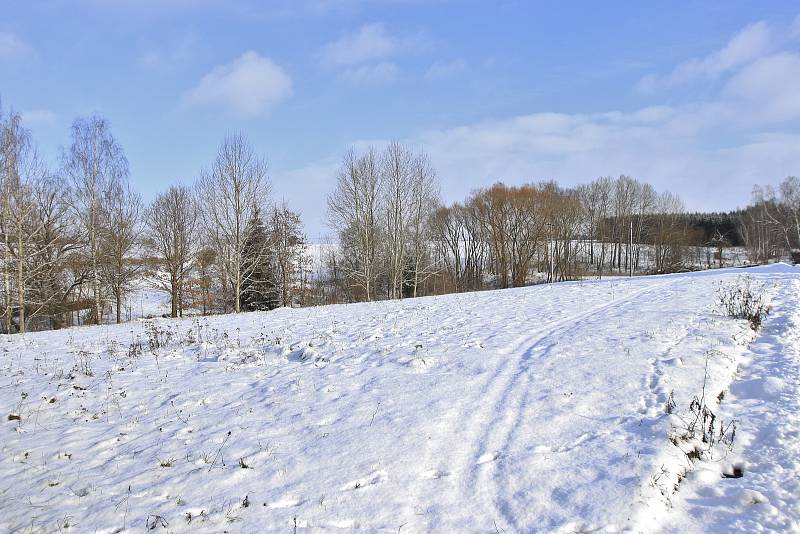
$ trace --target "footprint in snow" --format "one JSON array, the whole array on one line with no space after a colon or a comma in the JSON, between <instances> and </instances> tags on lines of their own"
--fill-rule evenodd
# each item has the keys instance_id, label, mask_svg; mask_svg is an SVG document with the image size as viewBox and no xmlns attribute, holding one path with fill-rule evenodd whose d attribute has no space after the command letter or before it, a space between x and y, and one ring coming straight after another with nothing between
<instances>
[{"instance_id":1,"label":"footprint in snow","mask_svg":"<svg viewBox=\"0 0 800 534\"><path fill-rule=\"evenodd\" d=\"M501 456L498 452L488 452L483 454L478 458L476 463L479 465L495 461Z\"/></svg>"},{"instance_id":2,"label":"footprint in snow","mask_svg":"<svg viewBox=\"0 0 800 534\"><path fill-rule=\"evenodd\" d=\"M304 500L296 497L290 496L286 496L278 500L268 503L268 507L278 509L289 508L298 506L304 502Z\"/></svg>"},{"instance_id":3,"label":"footprint in snow","mask_svg":"<svg viewBox=\"0 0 800 534\"><path fill-rule=\"evenodd\" d=\"M378 470L366 476L350 482L344 485L341 489L346 491L349 490L359 489L371 485L375 485L384 481L388 478L387 472L383 470Z\"/></svg>"},{"instance_id":4,"label":"footprint in snow","mask_svg":"<svg viewBox=\"0 0 800 534\"><path fill-rule=\"evenodd\" d=\"M681 367L683 366L683 362L682 358L678 357L675 357L668 359L662 361L667 365L677 367Z\"/></svg>"},{"instance_id":5,"label":"footprint in snow","mask_svg":"<svg viewBox=\"0 0 800 534\"><path fill-rule=\"evenodd\" d=\"M415 370L416 372L421 373L426 371L433 367L435 363L434 359L430 357L414 357L409 360L406 363L407 366Z\"/></svg>"},{"instance_id":6,"label":"footprint in snow","mask_svg":"<svg viewBox=\"0 0 800 534\"><path fill-rule=\"evenodd\" d=\"M558 448L555 452L568 452L573 450L579 447L585 443L596 439L599 437L604 436L608 434L608 432L602 432L598 434L583 433L579 436L569 445L564 445Z\"/></svg>"},{"instance_id":7,"label":"footprint in snow","mask_svg":"<svg viewBox=\"0 0 800 534\"><path fill-rule=\"evenodd\" d=\"M357 529L360 527L360 523L352 519L342 519L340 520L332 520L327 523L330 526L337 529Z\"/></svg>"},{"instance_id":8,"label":"footprint in snow","mask_svg":"<svg viewBox=\"0 0 800 534\"><path fill-rule=\"evenodd\" d=\"M441 469L433 469L422 472L422 477L425 479L438 479L449 476L451 474L447 470Z\"/></svg>"}]
</instances>

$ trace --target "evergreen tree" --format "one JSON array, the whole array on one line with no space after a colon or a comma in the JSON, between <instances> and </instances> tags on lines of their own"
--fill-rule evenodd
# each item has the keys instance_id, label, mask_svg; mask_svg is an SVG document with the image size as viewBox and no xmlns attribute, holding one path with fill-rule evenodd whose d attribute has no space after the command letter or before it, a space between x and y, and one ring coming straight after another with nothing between
<instances>
[{"instance_id":1,"label":"evergreen tree","mask_svg":"<svg viewBox=\"0 0 800 534\"><path fill-rule=\"evenodd\" d=\"M279 307L279 302L272 259L270 239L266 230L259 210L255 209L245 232L246 238L242 250L242 256L241 260L243 276L240 300L240 307L242 311L270 310Z\"/></svg>"}]
</instances>

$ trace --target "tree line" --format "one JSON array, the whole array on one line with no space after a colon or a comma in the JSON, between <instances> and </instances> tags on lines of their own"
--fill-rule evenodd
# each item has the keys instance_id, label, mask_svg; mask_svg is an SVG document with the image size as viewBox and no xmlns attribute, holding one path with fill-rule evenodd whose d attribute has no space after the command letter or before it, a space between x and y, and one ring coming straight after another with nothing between
<instances>
[{"instance_id":1,"label":"tree line","mask_svg":"<svg viewBox=\"0 0 800 534\"><path fill-rule=\"evenodd\" d=\"M172 185L146 205L130 183L130 171L124 152L105 119L96 115L74 120L68 147L63 149L57 168L46 166L18 112L0 112L0 264L2 268L2 332L13 332L124 320L131 315L129 296L142 282L169 293L172 317L182 316L185 311L208 313L270 309L291 304L308 271L304 233L299 215L284 205L270 203L266 161L257 155L244 136L237 134L226 137L210 167L202 171L194 186Z\"/></svg>"},{"instance_id":2,"label":"tree line","mask_svg":"<svg viewBox=\"0 0 800 534\"><path fill-rule=\"evenodd\" d=\"M472 192L464 201L446 204L440 199L437 177L427 157L393 141L381 151L371 147L361 154L350 151L345 156L328 202L329 218L341 245L328 251L325 260L325 302L346 302L521 286L537 282L573 280L585 275L661 273L699 267L701 262L691 260L716 244L706 236L697 219L686 213L681 199L669 192L658 192L649 184L627 176L603 177L578 187L565 188L552 181L514 186L499 183Z\"/></svg>"},{"instance_id":3,"label":"tree line","mask_svg":"<svg viewBox=\"0 0 800 534\"><path fill-rule=\"evenodd\" d=\"M762 262L784 257L800 247L800 179L789 177L778 188L756 187L751 206L731 213L687 213L680 197L628 176L602 177L577 187L563 187L552 181L513 186L499 183L474 191L461 201L444 203L435 169L426 153L396 142L359 151L351 149L344 155L327 200L327 220L336 242L314 247L307 243L300 214L271 200L267 163L242 134L227 135L214 158L191 185L173 184L146 204L131 185L128 161L107 120L97 115L79 118L72 125L69 142L54 169L45 164L19 114L0 109L0 248L2 320L0 331L11 332L125 320L133 316L131 295L146 286L169 294L171 316L273 309L277 307L393 299L578 279L587 275L661 273L726 265L726 249L742 244L750 261Z\"/></svg>"},{"instance_id":4,"label":"tree line","mask_svg":"<svg viewBox=\"0 0 800 534\"><path fill-rule=\"evenodd\" d=\"M754 186L751 204L739 213L741 239L748 251L749 256L756 262L764 262L789 256L796 262L800 262L800 193L800 179L790 175L782 181L777 188L758 185Z\"/></svg>"}]
</instances>

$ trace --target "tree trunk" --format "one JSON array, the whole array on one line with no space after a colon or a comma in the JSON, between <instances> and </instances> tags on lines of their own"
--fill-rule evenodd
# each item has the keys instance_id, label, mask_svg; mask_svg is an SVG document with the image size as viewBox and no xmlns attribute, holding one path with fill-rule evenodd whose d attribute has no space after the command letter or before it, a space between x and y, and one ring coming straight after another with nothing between
<instances>
[{"instance_id":1,"label":"tree trunk","mask_svg":"<svg viewBox=\"0 0 800 534\"><path fill-rule=\"evenodd\" d=\"M170 281L171 287L171 317L175 319L178 315L178 283L175 276L173 274Z\"/></svg>"},{"instance_id":2,"label":"tree trunk","mask_svg":"<svg viewBox=\"0 0 800 534\"><path fill-rule=\"evenodd\" d=\"M97 325L101 324L102 316L102 308L100 292L100 282L98 264L97 235L95 209L93 204L90 219L90 243L92 259L93 279L93 288L95 304L95 322Z\"/></svg>"},{"instance_id":3,"label":"tree trunk","mask_svg":"<svg viewBox=\"0 0 800 534\"><path fill-rule=\"evenodd\" d=\"M24 288L23 265L23 244L21 228L18 228L18 255L17 260L18 270L17 274L18 276L19 316L19 332L25 334L25 299Z\"/></svg>"},{"instance_id":4,"label":"tree trunk","mask_svg":"<svg viewBox=\"0 0 800 534\"><path fill-rule=\"evenodd\" d=\"M234 312L239 314L240 310L241 281L241 269L240 260L241 256L239 252L239 247L237 246L235 262L235 272L234 305Z\"/></svg>"},{"instance_id":5,"label":"tree trunk","mask_svg":"<svg viewBox=\"0 0 800 534\"><path fill-rule=\"evenodd\" d=\"M12 305L11 286L9 270L6 264L3 269L4 275L6 314L6 333L11 335L12 321L12 316L13 312ZM7 259L9 250L8 243L8 235L4 236L5 244L6 257Z\"/></svg>"}]
</instances>

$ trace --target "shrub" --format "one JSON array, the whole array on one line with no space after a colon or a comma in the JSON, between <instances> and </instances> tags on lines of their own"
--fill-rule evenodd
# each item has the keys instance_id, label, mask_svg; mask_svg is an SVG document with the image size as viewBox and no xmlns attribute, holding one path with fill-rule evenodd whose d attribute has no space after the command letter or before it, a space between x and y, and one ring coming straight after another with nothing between
<instances>
[{"instance_id":1,"label":"shrub","mask_svg":"<svg viewBox=\"0 0 800 534\"><path fill-rule=\"evenodd\" d=\"M159 349L166 347L171 341L174 333L167 327L162 327L151 321L145 321L144 328L150 350L154 353Z\"/></svg>"},{"instance_id":2,"label":"shrub","mask_svg":"<svg viewBox=\"0 0 800 534\"><path fill-rule=\"evenodd\" d=\"M769 310L764 298L764 285L754 283L752 276L739 276L734 283L720 286L718 293L718 302L722 310L727 316L738 319L746 319L753 330L758 330Z\"/></svg>"},{"instance_id":3,"label":"shrub","mask_svg":"<svg viewBox=\"0 0 800 534\"><path fill-rule=\"evenodd\" d=\"M689 405L688 413L675 414L670 432L670 441L684 452L690 461L710 459L713 455L715 446L721 446L729 451L733 448L736 432L736 420L732 419L726 423L714 412L708 402L707 395L708 369L708 360L714 351L708 351L706 357L703 383L701 394L693 397ZM672 392L667 403L668 413L672 414L675 407ZM721 393L716 397L718 401L725 395Z\"/></svg>"}]
</instances>

